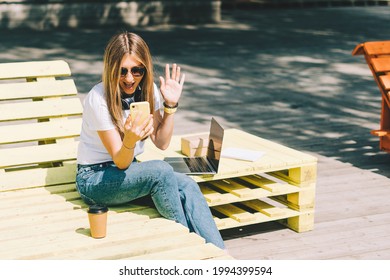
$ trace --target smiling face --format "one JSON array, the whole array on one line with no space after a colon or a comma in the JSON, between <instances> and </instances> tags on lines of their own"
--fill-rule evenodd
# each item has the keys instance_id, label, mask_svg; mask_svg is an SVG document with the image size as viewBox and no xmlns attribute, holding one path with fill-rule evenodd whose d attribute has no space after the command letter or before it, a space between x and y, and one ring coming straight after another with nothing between
<instances>
[{"instance_id":1,"label":"smiling face","mask_svg":"<svg viewBox=\"0 0 390 280\"><path fill-rule=\"evenodd\" d=\"M121 74L119 82L120 87L123 92L129 95L133 95L135 91L142 79L144 75L141 70L141 74L138 70L140 69L137 67L143 68L144 66L131 55L126 53L122 59L120 67L121 69Z\"/></svg>"}]
</instances>

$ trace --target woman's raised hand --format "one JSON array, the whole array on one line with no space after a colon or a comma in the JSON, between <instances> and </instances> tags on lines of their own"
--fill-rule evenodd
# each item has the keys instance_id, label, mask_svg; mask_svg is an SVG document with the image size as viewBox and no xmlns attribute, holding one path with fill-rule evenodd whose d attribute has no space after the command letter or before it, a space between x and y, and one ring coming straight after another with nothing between
<instances>
[{"instance_id":1,"label":"woman's raised hand","mask_svg":"<svg viewBox=\"0 0 390 280\"><path fill-rule=\"evenodd\" d=\"M180 98L185 79L185 74L181 74L180 67L175 64L172 65L172 73L170 73L170 68L169 64L166 64L165 71L165 79L160 75L160 90L163 96L165 103L169 106L175 106L178 102Z\"/></svg>"}]
</instances>

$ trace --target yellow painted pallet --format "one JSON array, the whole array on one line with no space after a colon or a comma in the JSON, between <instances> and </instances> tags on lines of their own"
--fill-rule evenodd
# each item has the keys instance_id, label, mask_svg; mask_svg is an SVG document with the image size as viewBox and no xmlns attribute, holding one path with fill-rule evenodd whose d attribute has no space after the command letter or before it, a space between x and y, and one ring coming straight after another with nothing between
<instances>
[{"instance_id":1,"label":"yellow painted pallet","mask_svg":"<svg viewBox=\"0 0 390 280\"><path fill-rule=\"evenodd\" d=\"M220 230L273 221L279 221L298 232L307 231L313 229L314 207L314 201L315 191L314 187L306 188L303 194L299 187L286 183L282 183L270 180L270 176L251 175L242 177L200 183L201 189L209 205L215 214L215 220ZM301 197L301 204L293 203L298 193ZM303 200L305 204L302 204Z\"/></svg>"},{"instance_id":2,"label":"yellow painted pallet","mask_svg":"<svg viewBox=\"0 0 390 280\"><path fill-rule=\"evenodd\" d=\"M87 206L81 199L75 188L76 162L78 139L81 128L82 105L77 95L77 90L73 80L69 78L71 74L68 64L63 61L39 61L37 62L5 63L0 65L0 221L0 259L195 259L232 259L225 251L205 242L203 238L190 232L184 226L162 218L154 208L147 205L138 205L130 204L110 208L108 215L107 237L102 239L91 239L86 210Z\"/></svg>"},{"instance_id":3,"label":"yellow painted pallet","mask_svg":"<svg viewBox=\"0 0 390 280\"><path fill-rule=\"evenodd\" d=\"M310 231L314 227L315 190L317 171L317 159L310 155L236 129L225 129L222 149L246 147L245 148L263 152L264 156L255 162L224 158L220 159L218 175L192 176L198 183L215 217L215 222L220 230L273 221L278 221L298 232ZM164 151L156 149L147 141L146 152L138 158L142 161L154 158L162 159L166 157L183 156L181 152L181 138L194 136L198 134L182 135L174 136L168 149Z\"/></svg>"}]
</instances>

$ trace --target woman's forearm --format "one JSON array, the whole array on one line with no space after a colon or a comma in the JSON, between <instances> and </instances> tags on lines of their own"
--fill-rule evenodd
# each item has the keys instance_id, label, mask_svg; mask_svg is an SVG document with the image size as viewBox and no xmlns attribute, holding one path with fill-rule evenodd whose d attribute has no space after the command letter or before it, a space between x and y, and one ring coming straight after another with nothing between
<instances>
[{"instance_id":1,"label":"woman's forearm","mask_svg":"<svg viewBox=\"0 0 390 280\"><path fill-rule=\"evenodd\" d=\"M153 135L152 140L157 147L162 150L163 150L167 149L170 143L173 132L174 126L174 114L168 114L164 112L163 116L159 118L157 129L155 131L157 132Z\"/></svg>"}]
</instances>

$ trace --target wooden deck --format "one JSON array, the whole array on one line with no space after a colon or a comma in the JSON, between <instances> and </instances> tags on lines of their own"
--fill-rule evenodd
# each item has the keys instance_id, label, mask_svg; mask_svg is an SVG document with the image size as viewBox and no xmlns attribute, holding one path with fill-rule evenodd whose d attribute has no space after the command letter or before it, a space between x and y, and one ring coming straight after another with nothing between
<instances>
[{"instance_id":1,"label":"wooden deck","mask_svg":"<svg viewBox=\"0 0 390 280\"><path fill-rule=\"evenodd\" d=\"M390 259L390 204L389 200L390 192L390 180L383 176L357 168L345 163L325 157L319 157L318 167L318 178L316 198L315 225L313 231L298 234L288 229L282 229L259 233L253 232L264 230L264 228L250 229L244 231L247 236L231 239L225 242L231 255L238 259L305 259L309 260L338 259Z\"/></svg>"}]
</instances>

